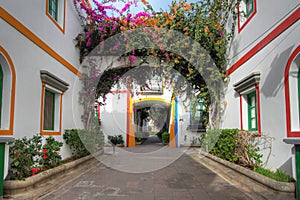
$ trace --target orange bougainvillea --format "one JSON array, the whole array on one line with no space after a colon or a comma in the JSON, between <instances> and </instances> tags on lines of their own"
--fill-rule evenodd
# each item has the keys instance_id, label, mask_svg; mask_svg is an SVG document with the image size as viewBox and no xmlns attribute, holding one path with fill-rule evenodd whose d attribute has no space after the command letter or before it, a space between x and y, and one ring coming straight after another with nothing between
<instances>
[{"instance_id":1,"label":"orange bougainvillea","mask_svg":"<svg viewBox=\"0 0 300 200\"><path fill-rule=\"evenodd\" d=\"M207 26L204 28L204 32L207 33L209 32L209 28Z\"/></svg>"},{"instance_id":2,"label":"orange bougainvillea","mask_svg":"<svg viewBox=\"0 0 300 200\"><path fill-rule=\"evenodd\" d=\"M186 2L184 5L184 12L187 12L191 7L191 5L190 4Z\"/></svg>"},{"instance_id":3,"label":"orange bougainvillea","mask_svg":"<svg viewBox=\"0 0 300 200\"><path fill-rule=\"evenodd\" d=\"M208 0L199 0L198 2L190 3L185 0L177 1L173 0L168 10L161 10L157 13L146 0L127 0L123 8L111 6L115 1L107 1L110 5L105 5L100 3L96 0L92 0L96 5L91 9L79 0L75 0L85 13L84 18L88 19L83 22L84 29L76 38L77 46L80 50L81 61L100 43L113 36L119 33L138 28L151 27L166 29L171 29L186 35L190 39L200 44L207 53L207 54L191 52L191 45L185 41L178 41L171 35L167 35L163 38L149 38L157 43L154 49L139 49L131 51L125 55L129 58L129 62L138 61L135 56L140 56L144 61L152 57L167 61L170 66L179 71L191 81L191 84L197 88L205 88L205 82L196 74L200 71L194 69L187 61L173 52L169 52L164 49L165 44L170 44L167 39L173 39L177 46L175 47L183 51L190 52L190 60L195 60L201 57L204 61L208 53L211 56L220 72L225 73L227 60L226 55L227 45L233 33L227 32L230 28L226 27L228 18L236 15L236 5L234 1ZM130 12L130 7L136 4L139 1L144 5L145 11L134 14ZM105 96L112 82L103 85L103 88L97 88L99 95ZM118 49L118 45L109 48ZM109 15L111 13L115 14L113 16Z\"/></svg>"},{"instance_id":4,"label":"orange bougainvillea","mask_svg":"<svg viewBox=\"0 0 300 200\"><path fill-rule=\"evenodd\" d=\"M145 0L141 0L144 5L147 5L149 3Z\"/></svg>"}]
</instances>

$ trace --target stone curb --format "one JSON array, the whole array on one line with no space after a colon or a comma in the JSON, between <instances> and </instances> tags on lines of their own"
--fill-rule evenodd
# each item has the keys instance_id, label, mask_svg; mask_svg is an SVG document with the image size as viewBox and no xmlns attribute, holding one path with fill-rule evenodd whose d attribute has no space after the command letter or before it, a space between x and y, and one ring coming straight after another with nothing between
<instances>
[{"instance_id":1,"label":"stone curb","mask_svg":"<svg viewBox=\"0 0 300 200\"><path fill-rule=\"evenodd\" d=\"M256 181L274 190L282 192L295 193L295 183L289 183L277 181L270 178L262 175L251 170L235 164L217 157L205 152L200 152L200 154L223 165L232 169Z\"/></svg>"},{"instance_id":2,"label":"stone curb","mask_svg":"<svg viewBox=\"0 0 300 200\"><path fill-rule=\"evenodd\" d=\"M21 193L28 190L29 189L35 188L37 186L42 183L50 180L53 179L59 175L61 175L83 163L95 157L93 155L89 155L79 159L59 166L45 171L37 174L37 175L26 178L24 181L18 180L12 180L4 181L4 190L5 194L9 194L12 195Z\"/></svg>"}]
</instances>

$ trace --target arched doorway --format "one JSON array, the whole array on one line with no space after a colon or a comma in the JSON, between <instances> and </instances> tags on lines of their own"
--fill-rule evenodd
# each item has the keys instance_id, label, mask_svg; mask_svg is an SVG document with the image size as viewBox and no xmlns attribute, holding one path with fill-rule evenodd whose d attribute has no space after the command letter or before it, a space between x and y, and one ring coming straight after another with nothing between
<instances>
[{"instance_id":1,"label":"arched doorway","mask_svg":"<svg viewBox=\"0 0 300 200\"><path fill-rule=\"evenodd\" d=\"M137 144L142 143L147 140L149 136L153 136L156 135L161 141L162 133L166 132L170 132L171 110L171 104L164 99L156 98L147 98L141 99L133 102L134 112L133 111L134 131Z\"/></svg>"}]
</instances>

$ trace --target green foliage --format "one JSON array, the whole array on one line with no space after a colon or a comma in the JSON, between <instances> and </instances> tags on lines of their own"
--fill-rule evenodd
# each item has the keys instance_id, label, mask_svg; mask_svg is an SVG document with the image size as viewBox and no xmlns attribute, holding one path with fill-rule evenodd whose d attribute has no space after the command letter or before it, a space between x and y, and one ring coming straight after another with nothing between
<instances>
[{"instance_id":1,"label":"green foliage","mask_svg":"<svg viewBox=\"0 0 300 200\"><path fill-rule=\"evenodd\" d=\"M69 145L72 152L73 157L78 158L84 157L85 156L89 154L89 153L86 149L79 136L79 130L77 129L72 129L68 130L65 130L64 135L63 133L63 138L68 145Z\"/></svg>"},{"instance_id":2,"label":"green foliage","mask_svg":"<svg viewBox=\"0 0 300 200\"><path fill-rule=\"evenodd\" d=\"M235 150L235 154L238 158L238 164L252 169L261 165L262 161L261 159L263 155L259 153L260 149L258 145L254 143L255 140L260 138L257 137L256 139L256 135L250 132L246 131L238 131L237 134L237 139L235 145L236 146Z\"/></svg>"},{"instance_id":3,"label":"green foliage","mask_svg":"<svg viewBox=\"0 0 300 200\"><path fill-rule=\"evenodd\" d=\"M210 153L225 160L227 160L231 162L236 163L238 159L234 153L235 151L235 143L237 136L237 130L235 129L225 129L220 131L218 130L208 130L207 134L206 135L207 140L206 143L213 145L215 142L215 146L211 149Z\"/></svg>"},{"instance_id":4,"label":"green foliage","mask_svg":"<svg viewBox=\"0 0 300 200\"><path fill-rule=\"evenodd\" d=\"M114 140L116 141L116 144L124 144L124 140L122 135L121 134L117 135L113 135L115 136L109 135L108 138L109 141Z\"/></svg>"},{"instance_id":5,"label":"green foliage","mask_svg":"<svg viewBox=\"0 0 300 200\"><path fill-rule=\"evenodd\" d=\"M191 143L191 145L196 145L200 143L201 142L201 138L200 140L201 137L193 137Z\"/></svg>"},{"instance_id":6,"label":"green foliage","mask_svg":"<svg viewBox=\"0 0 300 200\"><path fill-rule=\"evenodd\" d=\"M63 143L55 140L53 137L48 137L47 139L46 137L46 142L43 146L42 148L43 150L43 155L41 160L40 161L41 167L44 169L54 168L62 163L62 158L59 154L60 149L63 145Z\"/></svg>"},{"instance_id":7,"label":"green foliage","mask_svg":"<svg viewBox=\"0 0 300 200\"><path fill-rule=\"evenodd\" d=\"M40 149L41 151L42 143L42 137L38 135L36 135L32 137L34 138L28 139L25 136L21 139L15 139L15 141L10 143L9 154L12 161L9 171L12 180L13 179L23 180L27 177L31 175L31 172L32 166L36 164L40 158L41 154Z\"/></svg>"},{"instance_id":8,"label":"green foliage","mask_svg":"<svg viewBox=\"0 0 300 200\"><path fill-rule=\"evenodd\" d=\"M173 0L168 11L153 12L150 5L147 3L145 11L149 13L147 18L144 14L134 16L129 10L119 17L109 17L105 15L111 8L108 7L88 8L82 4L82 9L85 14L86 21L83 25L83 31L75 38L76 46L80 51L80 63L96 47L102 42L115 35L122 33L126 34L126 30L131 30L144 27L153 28L150 35L148 33L140 35L138 34L133 38L124 37L124 42L126 42L126 52L123 56L127 63L125 68L109 69L102 72L95 70L91 66L89 74L84 74L82 81L84 85L80 94L80 101L85 107L82 120L88 130L93 121L91 117L93 114L91 106L97 97L103 97L105 102L106 96L113 86L120 82L119 77L124 76L127 71L136 66L134 61L128 61L128 58L135 58L130 60L135 60L136 56L141 58L142 62L148 63L147 59L157 58L169 64L167 65L182 74L198 94L196 99L203 98L205 109L203 113L209 120L209 105L213 102L218 102L220 94L218 90L211 91L215 88L219 89L219 82L226 77L227 55L228 44L232 37L235 29L236 9L240 0L235 1L203 0L189 4L186 0L179 1ZM164 33L167 30L173 30L184 35L199 44L204 49L200 51L185 39L178 39L178 37L169 33ZM114 45L100 47L110 52L114 52L114 50L123 48L119 41ZM136 43L143 43L143 41L154 41L155 45L137 49L134 48ZM173 94L187 91L181 89L186 85L177 82L175 86L176 90ZM146 80L142 78L135 79L131 77L130 79L124 79L127 87L131 85L133 81ZM209 78L212 83L209 91L203 76ZM218 116L212 115L212 124L219 120ZM145 73L137 73L139 75L147 77ZM212 67L211 57L216 66ZM192 62L197 62L198 66L194 66ZM97 78L101 73L101 82ZM213 73L205 74L206 70ZM170 43L169 38L175 40ZM96 84L96 93L93 91ZM207 124L207 119L202 123ZM220 106L215 108L220 110ZM162 122L157 119L157 123ZM171 80L171 77L165 80ZM163 35L160 39L159 35Z\"/></svg>"},{"instance_id":9,"label":"green foliage","mask_svg":"<svg viewBox=\"0 0 300 200\"><path fill-rule=\"evenodd\" d=\"M84 146L89 153L94 153L98 152L103 149L104 141L104 136L102 131L98 129L93 129L91 130L78 130L80 138L84 145Z\"/></svg>"},{"instance_id":10,"label":"green foliage","mask_svg":"<svg viewBox=\"0 0 300 200\"><path fill-rule=\"evenodd\" d=\"M170 133L166 132L163 132L162 135L162 140L163 144L169 144L170 137Z\"/></svg>"},{"instance_id":11,"label":"green foliage","mask_svg":"<svg viewBox=\"0 0 300 200\"><path fill-rule=\"evenodd\" d=\"M259 147L252 144L252 141L255 136L254 134L243 131L239 131L238 129L224 129L222 130L208 130L206 134L201 135L200 140L201 145L204 150L208 151L212 154L223 159L252 169L258 166L262 163L261 159L263 155L259 153L260 149Z\"/></svg>"},{"instance_id":12,"label":"green foliage","mask_svg":"<svg viewBox=\"0 0 300 200\"><path fill-rule=\"evenodd\" d=\"M71 151L72 151L72 155L76 158L80 158L95 152L103 148L104 138L103 134L101 131L97 130L87 130L72 129L68 130L65 130L64 135L63 133L63 138L66 142L66 144L70 145Z\"/></svg>"},{"instance_id":13,"label":"green foliage","mask_svg":"<svg viewBox=\"0 0 300 200\"><path fill-rule=\"evenodd\" d=\"M254 171L268 177L277 181L284 182L293 182L294 180L293 178L288 175L284 172L280 170L273 171L269 169L266 169L262 167L258 167L254 169Z\"/></svg>"},{"instance_id":14,"label":"green foliage","mask_svg":"<svg viewBox=\"0 0 300 200\"><path fill-rule=\"evenodd\" d=\"M59 154L60 149L64 143L56 141L53 137L46 137L46 143L42 146L42 136L38 135L34 135L32 138L28 138L24 137L20 139L17 139L13 142L9 143L10 147L9 152L10 158L12 161L9 171L10 175L11 175L11 179L18 180L23 180L27 177L35 175L39 171L47 169L52 168L61 164L62 160L61 156Z\"/></svg>"},{"instance_id":15,"label":"green foliage","mask_svg":"<svg viewBox=\"0 0 300 200\"><path fill-rule=\"evenodd\" d=\"M164 133L160 131L156 133L157 137L161 140L162 140L162 133Z\"/></svg>"}]
</instances>

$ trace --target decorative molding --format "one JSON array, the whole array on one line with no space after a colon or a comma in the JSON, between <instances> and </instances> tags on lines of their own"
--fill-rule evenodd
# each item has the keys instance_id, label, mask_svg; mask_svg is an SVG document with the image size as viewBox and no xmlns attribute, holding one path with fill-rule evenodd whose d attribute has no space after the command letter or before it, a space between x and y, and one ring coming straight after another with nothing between
<instances>
[{"instance_id":1,"label":"decorative molding","mask_svg":"<svg viewBox=\"0 0 300 200\"><path fill-rule=\"evenodd\" d=\"M259 136L261 133L261 114L260 95L260 89L259 85L260 79L260 72L254 72L249 75L235 84L233 86L236 92L240 95L239 99L240 105L240 126L242 130L243 128L243 108L242 104L243 100L243 95L250 91L250 90L254 89L256 93L257 109L257 129Z\"/></svg>"},{"instance_id":2,"label":"decorative molding","mask_svg":"<svg viewBox=\"0 0 300 200\"><path fill-rule=\"evenodd\" d=\"M14 138L12 137L0 137L0 143L4 143L13 142L14 140Z\"/></svg>"},{"instance_id":3,"label":"decorative molding","mask_svg":"<svg viewBox=\"0 0 300 200\"><path fill-rule=\"evenodd\" d=\"M40 73L40 75L42 83L44 83L55 88L56 89L61 91L64 92L68 89L69 84L60 79L56 76L45 70L41 70Z\"/></svg>"},{"instance_id":4,"label":"decorative molding","mask_svg":"<svg viewBox=\"0 0 300 200\"><path fill-rule=\"evenodd\" d=\"M249 75L237 83L233 85L236 92L240 93L239 94L244 91L254 86L260 82L260 72L253 72L253 73Z\"/></svg>"},{"instance_id":5,"label":"decorative molding","mask_svg":"<svg viewBox=\"0 0 300 200\"><path fill-rule=\"evenodd\" d=\"M0 18L1 18L10 25L32 42L39 47L56 60L63 65L69 70L80 78L84 77L83 76L76 68L53 49L43 41L36 35L13 16L4 9L5 8L0 7Z\"/></svg>"},{"instance_id":6,"label":"decorative molding","mask_svg":"<svg viewBox=\"0 0 300 200\"><path fill-rule=\"evenodd\" d=\"M284 138L283 141L284 142L287 144L292 144L299 145L300 143L300 138L299 137L297 138Z\"/></svg>"},{"instance_id":7,"label":"decorative molding","mask_svg":"<svg viewBox=\"0 0 300 200\"><path fill-rule=\"evenodd\" d=\"M300 19L300 7L299 7L288 17L284 20L275 28L264 38L259 42L248 52L243 56L234 64L226 71L226 75L230 75L232 73L240 67L270 43L276 38L280 35Z\"/></svg>"}]
</instances>

